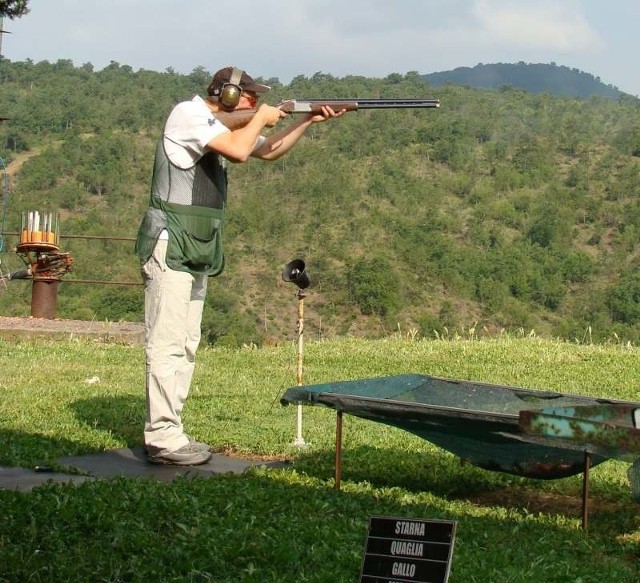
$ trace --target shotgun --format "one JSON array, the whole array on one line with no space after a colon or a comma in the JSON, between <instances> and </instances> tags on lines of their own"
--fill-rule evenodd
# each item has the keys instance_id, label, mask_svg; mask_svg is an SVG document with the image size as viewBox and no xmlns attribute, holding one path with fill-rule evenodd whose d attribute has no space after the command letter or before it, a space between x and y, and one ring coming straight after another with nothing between
<instances>
[{"instance_id":1,"label":"shotgun","mask_svg":"<svg viewBox=\"0 0 640 583\"><path fill-rule=\"evenodd\" d=\"M440 108L440 101L436 99L382 99L378 98L368 99L359 99L294 99L281 101L276 107L288 114L320 114L325 106L331 107L336 112L343 110L350 111L356 111L362 109L395 109L418 108ZM214 115L227 127L232 130L244 127L249 122L257 110L239 110L231 112L218 112Z\"/></svg>"}]
</instances>

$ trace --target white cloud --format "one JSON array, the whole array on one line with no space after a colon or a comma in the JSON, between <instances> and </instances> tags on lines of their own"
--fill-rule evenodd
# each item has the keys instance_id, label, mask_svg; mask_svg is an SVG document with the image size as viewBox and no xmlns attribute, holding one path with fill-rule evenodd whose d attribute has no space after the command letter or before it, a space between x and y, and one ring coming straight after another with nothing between
<instances>
[{"instance_id":1,"label":"white cloud","mask_svg":"<svg viewBox=\"0 0 640 583\"><path fill-rule=\"evenodd\" d=\"M480 32L485 42L498 46L517 47L527 50L559 51L564 54L576 54L603 49L604 41L589 24L581 9L581 3L576 0L561 2L550 0L527 0L516 2L505 0L475 0L474 11L480 26Z\"/></svg>"}]
</instances>

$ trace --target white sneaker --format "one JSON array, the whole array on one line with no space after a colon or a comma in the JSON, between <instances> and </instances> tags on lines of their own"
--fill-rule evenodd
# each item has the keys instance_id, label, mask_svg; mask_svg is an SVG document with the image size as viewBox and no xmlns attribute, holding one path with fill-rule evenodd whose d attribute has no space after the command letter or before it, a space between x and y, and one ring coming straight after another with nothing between
<instances>
[{"instance_id":1,"label":"white sneaker","mask_svg":"<svg viewBox=\"0 0 640 583\"><path fill-rule=\"evenodd\" d=\"M187 466L205 464L212 456L207 445L196 442L191 442L186 445L170 453L160 455L160 454L153 455L149 454L147 458L150 463L158 464ZM207 449L202 449L204 445Z\"/></svg>"}]
</instances>

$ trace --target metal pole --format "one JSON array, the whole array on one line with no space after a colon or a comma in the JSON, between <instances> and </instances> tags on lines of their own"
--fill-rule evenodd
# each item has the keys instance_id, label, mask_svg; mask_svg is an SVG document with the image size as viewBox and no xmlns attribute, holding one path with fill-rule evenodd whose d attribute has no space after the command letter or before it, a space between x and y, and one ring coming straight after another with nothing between
<instances>
[{"instance_id":1,"label":"metal pole","mask_svg":"<svg viewBox=\"0 0 640 583\"><path fill-rule=\"evenodd\" d=\"M38 279L34 278L32 284L32 291L31 314L32 318L56 319L57 298L57 294L60 281L56 279Z\"/></svg>"},{"instance_id":2,"label":"metal pole","mask_svg":"<svg viewBox=\"0 0 640 583\"><path fill-rule=\"evenodd\" d=\"M302 383L303 349L304 319L304 298L306 295L304 291L300 289L297 291L298 305L297 334L297 385L301 387ZM306 445L305 441L302 435L302 403L297 403L297 428L296 437L294 441L294 446L302 447Z\"/></svg>"},{"instance_id":3,"label":"metal pole","mask_svg":"<svg viewBox=\"0 0 640 583\"><path fill-rule=\"evenodd\" d=\"M297 295L298 303L297 336L298 340L297 369L297 379L298 387L302 385L303 340L304 322L304 298L306 294L303 290L310 285L310 281L306 273L304 260L296 259L287 264L282 273L282 280L293 283L298 287ZM306 446L305 442L302 436L302 403L298 401L297 408L297 434L293 444L296 446Z\"/></svg>"},{"instance_id":4,"label":"metal pole","mask_svg":"<svg viewBox=\"0 0 640 583\"><path fill-rule=\"evenodd\" d=\"M339 491L341 486L342 466L342 435L343 415L342 411L338 410L336 420L336 435L335 458L335 489Z\"/></svg>"},{"instance_id":5,"label":"metal pole","mask_svg":"<svg viewBox=\"0 0 640 583\"><path fill-rule=\"evenodd\" d=\"M590 454L587 450L584 453L584 470L583 477L582 500L582 528L586 533L588 526L588 512L589 480L590 458Z\"/></svg>"}]
</instances>

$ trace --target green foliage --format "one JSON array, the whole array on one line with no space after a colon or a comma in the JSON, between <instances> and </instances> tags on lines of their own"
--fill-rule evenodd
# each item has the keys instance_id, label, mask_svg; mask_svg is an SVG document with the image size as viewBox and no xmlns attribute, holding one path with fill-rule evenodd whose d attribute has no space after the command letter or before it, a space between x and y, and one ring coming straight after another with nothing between
<instances>
[{"instance_id":1,"label":"green foliage","mask_svg":"<svg viewBox=\"0 0 640 583\"><path fill-rule=\"evenodd\" d=\"M636 270L623 278L609 289L606 298L606 302L614 321L626 324L635 324L640 322L640 275Z\"/></svg>"},{"instance_id":2,"label":"green foliage","mask_svg":"<svg viewBox=\"0 0 640 583\"><path fill-rule=\"evenodd\" d=\"M0 16L6 16L11 19L18 18L23 16L29 12L29 0L2 0L0 3Z\"/></svg>"},{"instance_id":3,"label":"green foliage","mask_svg":"<svg viewBox=\"0 0 640 583\"><path fill-rule=\"evenodd\" d=\"M348 277L350 292L354 301L363 314L369 315L386 316L393 314L399 308L399 285L392 264L384 257L379 256L356 262L350 270Z\"/></svg>"},{"instance_id":4,"label":"green foliage","mask_svg":"<svg viewBox=\"0 0 640 583\"><path fill-rule=\"evenodd\" d=\"M432 332L477 321L486 330L527 326L544 335L574 335L590 326L594 338L605 339L614 334L632 340L640 336L640 324L634 314L632 293L619 282L633 283L634 259L640 252L640 207L637 190L640 107L631 97L577 99L530 93L510 87L492 91L452 85L431 87L415 72L378 79L350 76L338 78L322 73L294 78L287 86L272 78L269 103L292 97L436 97L443 103L439 110L358 111L331 123L314 125L293 151L272 165L257 161L231 166L228 222L225 234L227 266L208 298L203 333L206 342L238 345L291 338L290 297L279 285L282 267L294 257L303 257L315 283L306 306L307 331L322 338L354 332L371 338L398 324ZM154 146L167 113L176 102L203 92L211 74L199 66L190 75L139 70L114 62L97 72L90 63L75 68L71 62L0 62L0 112L11 119L0 130L12 183L6 230L18 231L20 212L44 207L61 212L63 250L73 253L74 270L66 279L132 282L131 295L88 285L61 286L58 315L114 319L141 317L140 280L132 243L71 239L82 236L133 238L147 202ZM12 282L0 295L0 314L28 315L30 299L25 283ZM1 258L3 269L21 266L21 259L9 253Z\"/></svg>"},{"instance_id":5,"label":"green foliage","mask_svg":"<svg viewBox=\"0 0 640 583\"><path fill-rule=\"evenodd\" d=\"M237 296L225 288L216 281L210 280L209 285L210 299L204 310L202 326L202 336L206 343L233 348L252 343L258 345L262 343L262 336L259 329L249 315L238 310L238 300Z\"/></svg>"},{"instance_id":6,"label":"green foliage","mask_svg":"<svg viewBox=\"0 0 640 583\"><path fill-rule=\"evenodd\" d=\"M96 296L92 296L93 302L91 306L97 319L101 320L122 321L141 321L143 318L143 300L142 295L138 289L132 288L127 288L123 289L118 286L112 287L107 286Z\"/></svg>"}]
</instances>

